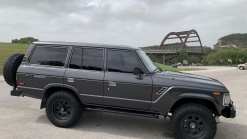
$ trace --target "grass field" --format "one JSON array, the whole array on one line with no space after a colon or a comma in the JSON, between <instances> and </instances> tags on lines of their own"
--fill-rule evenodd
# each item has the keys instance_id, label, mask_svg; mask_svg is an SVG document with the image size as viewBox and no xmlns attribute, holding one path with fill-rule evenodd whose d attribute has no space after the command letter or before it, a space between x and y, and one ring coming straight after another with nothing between
<instances>
[{"instance_id":1,"label":"grass field","mask_svg":"<svg viewBox=\"0 0 247 139\"><path fill-rule=\"evenodd\" d=\"M3 66L7 58L11 55L17 53L22 53L24 54L29 46L29 44L20 44L4 43L0 43L0 75L2 75L3 71ZM164 64L155 63L155 65L159 67L163 70L176 71L182 71L199 70L204 70L201 68L173 68L170 66L162 65Z\"/></svg>"},{"instance_id":2,"label":"grass field","mask_svg":"<svg viewBox=\"0 0 247 139\"><path fill-rule=\"evenodd\" d=\"M1 76L3 72L2 69L3 71L3 66L7 58L11 55L17 53L22 53L24 54L29 46L29 44L20 44L4 43L0 43L0 74Z\"/></svg>"},{"instance_id":3,"label":"grass field","mask_svg":"<svg viewBox=\"0 0 247 139\"><path fill-rule=\"evenodd\" d=\"M162 70L175 71L190 71L201 70L205 70L207 69L201 68L173 68L170 66L164 65L159 63L155 63L156 66L161 68Z\"/></svg>"}]
</instances>

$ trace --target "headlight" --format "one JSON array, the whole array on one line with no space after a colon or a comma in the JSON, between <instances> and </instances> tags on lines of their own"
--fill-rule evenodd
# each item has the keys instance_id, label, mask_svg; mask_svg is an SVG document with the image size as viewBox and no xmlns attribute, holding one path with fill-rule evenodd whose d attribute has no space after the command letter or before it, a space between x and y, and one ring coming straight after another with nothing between
<instances>
[{"instance_id":1,"label":"headlight","mask_svg":"<svg viewBox=\"0 0 247 139\"><path fill-rule=\"evenodd\" d=\"M229 93L224 93L223 98L223 106L229 106L230 102L231 102L230 95Z\"/></svg>"}]
</instances>

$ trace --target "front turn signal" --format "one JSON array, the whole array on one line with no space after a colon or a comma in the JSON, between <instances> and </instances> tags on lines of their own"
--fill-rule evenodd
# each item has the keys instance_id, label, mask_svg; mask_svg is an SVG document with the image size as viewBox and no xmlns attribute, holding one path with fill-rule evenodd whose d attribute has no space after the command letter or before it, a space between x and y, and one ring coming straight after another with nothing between
<instances>
[{"instance_id":1,"label":"front turn signal","mask_svg":"<svg viewBox=\"0 0 247 139\"><path fill-rule=\"evenodd\" d=\"M218 96L222 95L221 94L220 92L213 92L213 95Z\"/></svg>"}]
</instances>

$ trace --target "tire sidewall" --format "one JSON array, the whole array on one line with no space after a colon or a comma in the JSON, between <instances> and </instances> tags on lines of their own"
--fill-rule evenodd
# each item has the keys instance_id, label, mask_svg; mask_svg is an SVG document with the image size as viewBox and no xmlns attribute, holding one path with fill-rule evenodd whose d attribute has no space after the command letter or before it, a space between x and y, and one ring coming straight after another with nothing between
<instances>
[{"instance_id":1,"label":"tire sidewall","mask_svg":"<svg viewBox=\"0 0 247 139\"><path fill-rule=\"evenodd\" d=\"M54 94L50 96L47 101L46 110L47 116L53 124L58 126L61 125L67 125L72 122L74 118L77 118L74 116L77 116L75 112L76 112L76 107L79 107L75 105L75 103L70 97L62 95ZM71 108L70 109L70 116L66 119L60 119L54 114L53 107L54 103L58 100L66 100L69 104Z\"/></svg>"},{"instance_id":2,"label":"tire sidewall","mask_svg":"<svg viewBox=\"0 0 247 139\"><path fill-rule=\"evenodd\" d=\"M3 76L7 84L9 84L11 86L16 87L16 74L17 70L21 63L24 56L24 54L14 54L10 56L6 61L3 68Z\"/></svg>"}]
</instances>

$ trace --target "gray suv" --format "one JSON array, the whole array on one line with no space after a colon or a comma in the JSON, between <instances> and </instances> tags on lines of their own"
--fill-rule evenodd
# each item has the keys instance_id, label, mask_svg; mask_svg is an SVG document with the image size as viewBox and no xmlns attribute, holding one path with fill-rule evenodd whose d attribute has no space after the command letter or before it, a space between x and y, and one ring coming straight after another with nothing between
<instances>
[{"instance_id":1,"label":"gray suv","mask_svg":"<svg viewBox=\"0 0 247 139\"><path fill-rule=\"evenodd\" d=\"M192 139L199 138L203 139L214 138L219 120L219 116L230 118L234 118L236 114L236 110L230 97L229 91L223 84L216 80L206 77L178 72L164 71L154 65L147 55L141 49L127 46L61 42L34 42L30 46L25 55L19 54L15 54L9 57L4 66L4 77L6 82L13 87L11 94L13 96L26 96L41 99L41 109L46 107L46 114L51 123L59 127L70 127L76 124L81 117L84 111L99 111L157 118L161 116L167 117L171 117L171 130L177 139Z\"/></svg>"}]
</instances>

